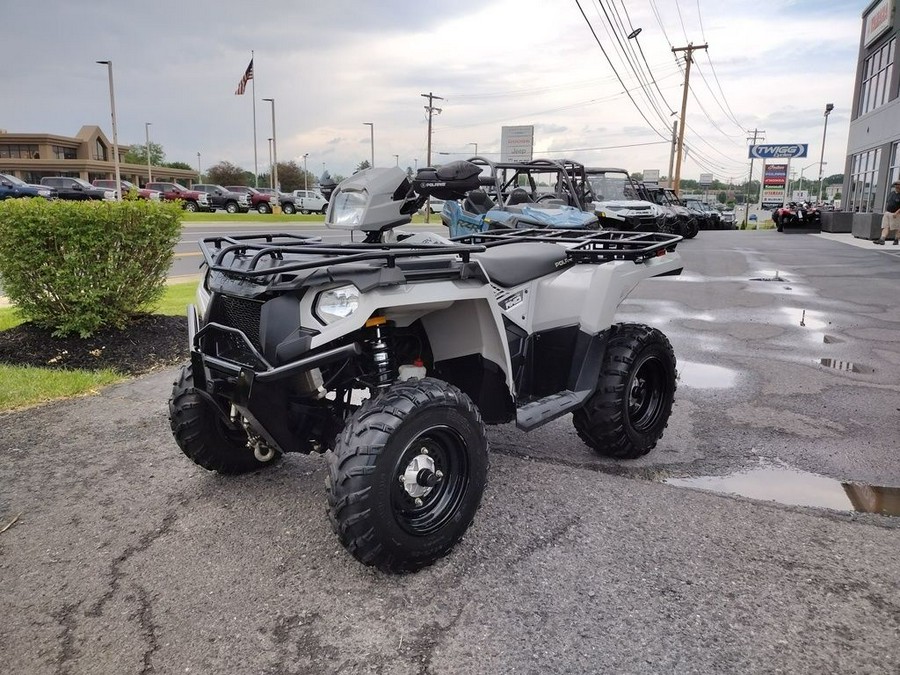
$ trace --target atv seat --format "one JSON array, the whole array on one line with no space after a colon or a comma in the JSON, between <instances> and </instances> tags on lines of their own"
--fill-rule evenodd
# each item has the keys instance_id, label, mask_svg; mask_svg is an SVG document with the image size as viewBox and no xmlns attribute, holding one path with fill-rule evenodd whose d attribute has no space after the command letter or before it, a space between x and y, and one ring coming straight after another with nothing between
<instances>
[{"instance_id":1,"label":"atv seat","mask_svg":"<svg viewBox=\"0 0 900 675\"><path fill-rule=\"evenodd\" d=\"M471 257L480 263L491 281L500 286L509 288L552 273L567 265L567 250L555 243L522 242L493 247L482 253L475 254Z\"/></svg>"},{"instance_id":2,"label":"atv seat","mask_svg":"<svg viewBox=\"0 0 900 675\"><path fill-rule=\"evenodd\" d=\"M470 213L479 214L484 214L494 207L494 202L485 191L480 189L470 191L463 203L464 210Z\"/></svg>"},{"instance_id":3,"label":"atv seat","mask_svg":"<svg viewBox=\"0 0 900 675\"><path fill-rule=\"evenodd\" d=\"M522 188L514 188L511 192L506 202L506 206L526 203L534 203L534 201L527 191Z\"/></svg>"}]
</instances>

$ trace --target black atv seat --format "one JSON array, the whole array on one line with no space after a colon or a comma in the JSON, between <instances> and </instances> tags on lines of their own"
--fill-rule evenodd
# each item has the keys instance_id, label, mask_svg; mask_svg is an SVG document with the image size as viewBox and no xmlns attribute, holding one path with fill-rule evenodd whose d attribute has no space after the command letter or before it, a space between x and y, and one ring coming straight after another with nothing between
<instances>
[{"instance_id":1,"label":"black atv seat","mask_svg":"<svg viewBox=\"0 0 900 675\"><path fill-rule=\"evenodd\" d=\"M475 254L471 257L480 263L491 281L500 286L509 288L552 273L564 267L567 262L566 250L557 244L537 242L520 242L493 247L482 253Z\"/></svg>"},{"instance_id":2,"label":"black atv seat","mask_svg":"<svg viewBox=\"0 0 900 675\"><path fill-rule=\"evenodd\" d=\"M484 214L494 207L494 202L485 191L480 190L472 190L468 193L466 198L463 203L463 208L468 212L476 214Z\"/></svg>"}]
</instances>

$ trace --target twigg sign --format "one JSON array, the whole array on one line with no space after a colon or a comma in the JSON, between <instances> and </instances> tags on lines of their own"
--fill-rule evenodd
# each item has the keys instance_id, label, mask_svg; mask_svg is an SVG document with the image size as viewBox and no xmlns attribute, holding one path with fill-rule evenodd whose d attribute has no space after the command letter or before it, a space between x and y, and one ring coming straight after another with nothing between
<instances>
[{"instance_id":1,"label":"twigg sign","mask_svg":"<svg viewBox=\"0 0 900 675\"><path fill-rule=\"evenodd\" d=\"M770 144L766 145L750 145L748 158L765 159L783 159L802 158L807 156L808 144L789 144L781 145Z\"/></svg>"}]
</instances>

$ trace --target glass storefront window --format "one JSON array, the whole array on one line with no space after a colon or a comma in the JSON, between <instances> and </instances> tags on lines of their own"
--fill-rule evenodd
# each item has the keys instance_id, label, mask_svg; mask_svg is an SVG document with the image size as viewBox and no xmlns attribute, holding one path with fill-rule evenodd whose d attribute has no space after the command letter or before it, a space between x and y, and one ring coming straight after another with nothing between
<instances>
[{"instance_id":1,"label":"glass storefront window","mask_svg":"<svg viewBox=\"0 0 900 675\"><path fill-rule=\"evenodd\" d=\"M850 194L846 210L863 213L874 212L874 201L879 182L878 169L880 161L881 149L875 149L854 155L851 161Z\"/></svg>"},{"instance_id":2,"label":"glass storefront window","mask_svg":"<svg viewBox=\"0 0 900 675\"><path fill-rule=\"evenodd\" d=\"M896 38L892 39L867 58L863 70L863 80L860 92L859 116L886 104L891 96L890 83L892 78Z\"/></svg>"}]
</instances>

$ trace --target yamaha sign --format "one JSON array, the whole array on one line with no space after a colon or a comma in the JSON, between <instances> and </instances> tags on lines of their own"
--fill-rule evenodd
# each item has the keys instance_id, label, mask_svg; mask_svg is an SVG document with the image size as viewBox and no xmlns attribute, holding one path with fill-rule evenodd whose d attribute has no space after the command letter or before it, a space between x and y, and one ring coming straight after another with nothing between
<instances>
[{"instance_id":1,"label":"yamaha sign","mask_svg":"<svg viewBox=\"0 0 900 675\"><path fill-rule=\"evenodd\" d=\"M808 144L785 144L781 145L773 144L768 144L764 145L751 145L749 149L749 158L754 159L784 159L803 158L807 156Z\"/></svg>"}]
</instances>

